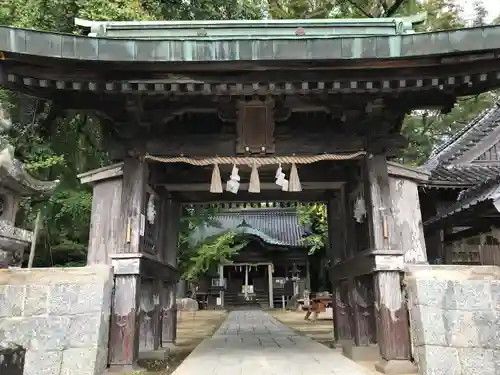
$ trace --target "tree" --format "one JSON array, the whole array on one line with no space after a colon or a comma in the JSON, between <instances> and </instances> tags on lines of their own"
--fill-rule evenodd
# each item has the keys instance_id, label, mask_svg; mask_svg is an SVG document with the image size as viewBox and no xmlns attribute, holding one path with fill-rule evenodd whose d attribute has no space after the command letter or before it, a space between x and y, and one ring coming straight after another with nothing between
<instances>
[{"instance_id":1,"label":"tree","mask_svg":"<svg viewBox=\"0 0 500 375\"><path fill-rule=\"evenodd\" d=\"M204 208L196 206L188 207L183 208L179 233L179 260L178 264L183 279L189 281L196 281L201 276L205 274L209 271L213 271L216 265L228 263L243 248L247 245L246 241L235 233L231 231L225 231L219 234L196 240L193 236L194 230L210 226L220 228L220 224L216 218L217 210L212 208Z\"/></svg>"},{"instance_id":2,"label":"tree","mask_svg":"<svg viewBox=\"0 0 500 375\"><path fill-rule=\"evenodd\" d=\"M92 113L70 112L41 101L35 101L24 96L1 92L0 99L10 101L14 126L9 138L16 148L17 156L26 162L30 171L40 178L49 179L59 178L62 182L55 194L46 202L30 200L23 202L19 225L30 228L37 210L42 208L47 218L37 250L36 266L65 264L69 258L73 264L84 264L91 205L91 193L87 187L81 187L76 177L78 173L107 164L109 160L101 145L102 141L99 121ZM250 0L110 0L12 0L0 6L0 22L5 25L63 32L76 33L81 32L74 24L75 17L97 20L146 20L245 19L280 18L385 17L414 14L421 11L428 11L427 24L418 26L418 31L429 31L457 27L462 25L457 6L450 0ZM401 157L405 162L420 163L437 143L451 134L481 108L485 107L492 98L485 95L459 103L449 117L432 112L417 112L407 117L402 132L409 137L411 146ZM26 101L35 107L36 115L26 116ZM320 226L315 226L321 232Z\"/></svg>"},{"instance_id":3,"label":"tree","mask_svg":"<svg viewBox=\"0 0 500 375\"><path fill-rule=\"evenodd\" d=\"M201 276L205 275L209 271L215 271L215 266L222 264L226 264L230 263L232 258L242 249L247 245L247 241L242 240L240 236L230 231L227 231L220 234L208 237L198 244L191 248L187 254L191 254L188 260L183 267L182 278L188 281L197 281Z\"/></svg>"},{"instance_id":4,"label":"tree","mask_svg":"<svg viewBox=\"0 0 500 375\"><path fill-rule=\"evenodd\" d=\"M350 18L365 18L392 17L401 14L407 14L417 7L418 0L338 0L334 1L328 0L268 0L268 13L271 18L276 19L287 19Z\"/></svg>"},{"instance_id":5,"label":"tree","mask_svg":"<svg viewBox=\"0 0 500 375\"><path fill-rule=\"evenodd\" d=\"M309 229L312 231L302 239L302 245L309 248L309 255L311 255L322 249L324 249L327 242L328 235L327 212L327 208L325 204L318 203L313 205L298 205L297 210L300 225Z\"/></svg>"},{"instance_id":6,"label":"tree","mask_svg":"<svg viewBox=\"0 0 500 375\"><path fill-rule=\"evenodd\" d=\"M484 5L484 4L482 0L475 0L473 4L473 8L475 16L474 20L473 21L473 26L475 27L484 26L487 24L486 19L488 15L488 12Z\"/></svg>"},{"instance_id":7,"label":"tree","mask_svg":"<svg viewBox=\"0 0 500 375\"><path fill-rule=\"evenodd\" d=\"M500 24L500 13L493 21L492 23L493 25L497 25Z\"/></svg>"},{"instance_id":8,"label":"tree","mask_svg":"<svg viewBox=\"0 0 500 375\"><path fill-rule=\"evenodd\" d=\"M484 93L476 96L460 99L449 114L444 114L437 110L414 111L413 113L406 117L402 130L402 134L408 139L409 145L406 149L402 150L399 157L400 162L416 166L423 164L428 158L435 147L440 144L446 141L465 126L484 110L491 107L498 98L496 91Z\"/></svg>"},{"instance_id":9,"label":"tree","mask_svg":"<svg viewBox=\"0 0 500 375\"><path fill-rule=\"evenodd\" d=\"M27 163L28 170L41 179L59 179L63 181L53 196L47 201L24 200L17 224L28 228L32 227L37 210L42 209L46 218L38 243L35 262L36 266L76 265L85 263L91 205L91 193L89 188L81 186L76 178L77 174L107 164L109 160L101 145L102 139L99 120L91 113L74 112L54 107L49 103L3 91L0 95L0 99L11 102L10 110L14 125L10 135L10 141L16 148L16 156ZM0 22L5 25L78 34L79 30L74 24L75 17L97 20L141 20L186 19L254 18L262 18L262 10L258 2L231 0L199 0L188 2L177 0L166 2L162 0L53 0L13 0L0 6ZM35 109L33 115L26 116L26 104Z\"/></svg>"},{"instance_id":10,"label":"tree","mask_svg":"<svg viewBox=\"0 0 500 375\"><path fill-rule=\"evenodd\" d=\"M427 159L434 148L439 144L445 141L462 128L481 112L492 105L498 97L497 92L489 92L477 96L460 99L449 114L444 114L437 110L425 110L415 111L406 117L402 127L402 134L409 140L409 147L400 151L399 161L410 165L421 165ZM466 23L461 17L461 9L457 2L450 0L431 0L415 1L414 0L398 2L399 6L392 15L409 15L424 11L427 12L427 20L424 24L416 26L416 31L427 32L463 27ZM309 247L311 252L317 252L326 242L328 228L324 225L326 216L325 207L321 205L310 207L299 206L298 213L301 223L310 224L313 232L304 239L304 244ZM347 15L352 16L371 17L383 15L387 6L375 1L347 0L339 2L342 11L336 15L341 16ZM485 18L479 5L475 7L478 21Z\"/></svg>"},{"instance_id":11,"label":"tree","mask_svg":"<svg viewBox=\"0 0 500 375\"><path fill-rule=\"evenodd\" d=\"M434 148L450 138L482 112L493 105L499 98L499 91L491 91L476 96L460 98L450 113L444 114L437 110L422 110L413 112L405 118L402 129L402 134L409 140L409 147L400 151L399 161L410 165L420 165L427 160ZM467 23L460 17L461 8L448 0L425 0L422 5L429 15L428 22L419 29L429 31L462 27ZM486 24L487 12L482 1L478 0L474 4L475 17L473 22L475 26L482 26Z\"/></svg>"}]
</instances>

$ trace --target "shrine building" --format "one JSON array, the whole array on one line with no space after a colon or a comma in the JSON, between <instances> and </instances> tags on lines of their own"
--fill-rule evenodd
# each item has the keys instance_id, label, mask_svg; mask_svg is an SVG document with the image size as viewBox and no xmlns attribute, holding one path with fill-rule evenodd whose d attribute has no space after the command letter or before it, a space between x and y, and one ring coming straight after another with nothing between
<instances>
[{"instance_id":1,"label":"shrine building","mask_svg":"<svg viewBox=\"0 0 500 375\"><path fill-rule=\"evenodd\" d=\"M75 20L87 35L73 35L0 27L0 86L48 103L55 117L63 110L92 111L100 120L104 144L115 164L79 175L82 183L93 186L93 199L88 264L111 264L114 268L114 288L108 362L110 367L128 368L137 362L140 352L153 351L176 343L175 287L180 275L177 266L178 232L181 205L211 205L268 202L326 202L328 210L330 276L336 301L334 310L335 344L350 344L352 350L377 346L381 360L376 369L388 373L410 373L414 371L407 310L400 283L406 265L429 262L419 204L418 186L425 185L436 172L400 165L389 160L408 143L400 133L404 116L415 109L438 109L447 114L460 96L477 94L500 87L500 26L415 33L413 24L425 21L423 15L408 18L370 19L223 21L103 22ZM426 217L426 231L438 222ZM141 311L143 306L154 306L150 311Z\"/></svg>"},{"instance_id":2,"label":"shrine building","mask_svg":"<svg viewBox=\"0 0 500 375\"><path fill-rule=\"evenodd\" d=\"M311 291L311 276L313 280L314 290L318 290L319 280L318 276L321 270L321 256L309 257L309 250L304 244L304 237L311 233L309 228L300 224L296 207L276 207L276 205L260 203L245 207L227 209L221 208L220 212L214 215L213 224L196 229L193 234L193 246L202 241L229 231L234 234L237 242L245 245L231 259L229 264L220 264L216 273L210 272L197 283L196 298L209 308L223 307L230 309L236 307L254 307L269 308L286 306L294 295L303 295L305 290Z\"/></svg>"},{"instance_id":3,"label":"shrine building","mask_svg":"<svg viewBox=\"0 0 500 375\"><path fill-rule=\"evenodd\" d=\"M430 178L420 188L420 198L429 262L447 264L472 265L500 265L499 198L500 186L499 171L500 150L499 146L500 118L500 103L495 103L492 108L485 110L453 137L436 150L422 167L430 174Z\"/></svg>"}]
</instances>

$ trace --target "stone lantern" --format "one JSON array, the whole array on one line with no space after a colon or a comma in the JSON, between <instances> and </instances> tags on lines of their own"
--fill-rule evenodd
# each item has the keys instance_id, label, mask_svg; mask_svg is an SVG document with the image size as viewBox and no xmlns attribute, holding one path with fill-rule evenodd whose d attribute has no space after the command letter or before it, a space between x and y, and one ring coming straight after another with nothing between
<instances>
[{"instance_id":1,"label":"stone lantern","mask_svg":"<svg viewBox=\"0 0 500 375\"><path fill-rule=\"evenodd\" d=\"M19 202L22 197L46 195L52 193L60 181L41 181L36 179L27 172L23 163L14 158L14 150L13 146L9 144L5 138L0 136L0 268L15 267L21 267L24 257L24 251L28 247L32 240L32 232L19 228L15 226L15 220L18 209ZM10 119L5 116L5 113L0 106L0 132L7 130L10 126Z\"/></svg>"}]
</instances>

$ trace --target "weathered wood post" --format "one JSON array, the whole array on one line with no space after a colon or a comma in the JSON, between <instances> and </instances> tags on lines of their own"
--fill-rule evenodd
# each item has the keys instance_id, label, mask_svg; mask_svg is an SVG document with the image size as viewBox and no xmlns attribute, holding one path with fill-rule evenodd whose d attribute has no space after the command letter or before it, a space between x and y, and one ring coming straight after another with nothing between
<instances>
[{"instance_id":1,"label":"weathered wood post","mask_svg":"<svg viewBox=\"0 0 500 375\"><path fill-rule=\"evenodd\" d=\"M332 192L332 196L327 203L328 244L328 256L333 266L346 259L347 247L347 232L345 202L345 192L343 187L341 190L335 193ZM332 298L333 303L334 347L341 348L352 341L351 317L351 312L347 298L347 294L342 293L343 281L329 275L333 285Z\"/></svg>"},{"instance_id":2,"label":"weathered wood post","mask_svg":"<svg viewBox=\"0 0 500 375\"><path fill-rule=\"evenodd\" d=\"M164 199L164 211L163 215L165 224L163 231L163 258L166 263L173 267L177 267L179 232L179 226L181 214L181 208L178 202L167 196ZM162 309L163 313L162 322L162 347L168 347L176 343L177 324L177 312L176 293L177 287L176 283L166 282L164 288L162 295Z\"/></svg>"},{"instance_id":3,"label":"weathered wood post","mask_svg":"<svg viewBox=\"0 0 500 375\"><path fill-rule=\"evenodd\" d=\"M110 256L115 271L115 289L113 297L109 349L109 363L111 367L118 367L134 369L139 356L140 332L140 301L141 283L140 271L141 245L141 217L144 213L144 205L148 174L147 163L136 158L130 157L124 160L119 212L117 240L117 247Z\"/></svg>"},{"instance_id":4,"label":"weathered wood post","mask_svg":"<svg viewBox=\"0 0 500 375\"><path fill-rule=\"evenodd\" d=\"M128 156L123 162L79 175L82 183L91 183L93 187L93 198L87 264L105 263L114 265L115 288L113 293L108 362L112 370L132 371L136 368L139 355L158 357L165 354L159 350L161 341L163 312L160 308L163 282L173 286L178 279L176 267L165 262L160 248L162 237L158 234L165 224L161 215L163 208L159 205L160 214L156 220L147 217L148 195L152 196L152 191L148 186L148 165L144 160ZM158 210L157 204L153 200L151 210Z\"/></svg>"},{"instance_id":5,"label":"weathered wood post","mask_svg":"<svg viewBox=\"0 0 500 375\"><path fill-rule=\"evenodd\" d=\"M352 330L352 313L349 305L347 287L347 280L335 280L334 285L334 292L333 296L334 308L334 316L333 320L334 328L334 346L340 349L351 343L353 339Z\"/></svg>"},{"instance_id":6,"label":"weathered wood post","mask_svg":"<svg viewBox=\"0 0 500 375\"><path fill-rule=\"evenodd\" d=\"M142 279L141 282L139 310L140 337L139 354L142 359L166 359L166 353L159 353L158 351L161 345L161 315L160 296L161 290L159 287L158 280L149 279Z\"/></svg>"},{"instance_id":7,"label":"weathered wood post","mask_svg":"<svg viewBox=\"0 0 500 375\"><path fill-rule=\"evenodd\" d=\"M268 265L268 280L269 300L269 308L274 308L274 293L273 272L273 268L274 268L272 263L271 263L269 264Z\"/></svg>"},{"instance_id":8,"label":"weathered wood post","mask_svg":"<svg viewBox=\"0 0 500 375\"><path fill-rule=\"evenodd\" d=\"M137 159L129 158L123 162L87 172L78 176L83 184L89 183L93 185L93 196L87 260L87 264L110 264L114 265L115 280L110 327L110 335L108 355L108 362L113 369L128 371L133 371L136 367L139 351L139 297L141 285L140 270L139 228L141 211L139 207L141 203L147 170L146 166Z\"/></svg>"},{"instance_id":9,"label":"weathered wood post","mask_svg":"<svg viewBox=\"0 0 500 375\"><path fill-rule=\"evenodd\" d=\"M402 273L404 268L403 249L399 249L401 243L395 233L395 224L393 214L393 206L389 181L388 166L385 155L376 155L366 160L369 189L369 215L375 267L374 284L375 306L377 322L377 337L382 361L376 365L377 370L384 373L397 374L404 374L416 372L416 368L411 361L409 326L407 308L403 296L401 283Z\"/></svg>"},{"instance_id":10,"label":"weathered wood post","mask_svg":"<svg viewBox=\"0 0 500 375\"><path fill-rule=\"evenodd\" d=\"M220 302L220 307L224 308L224 293L225 289L224 278L224 266L225 265L221 264L219 266L219 273L218 271L219 277L219 286L220 290L219 294Z\"/></svg>"}]
</instances>

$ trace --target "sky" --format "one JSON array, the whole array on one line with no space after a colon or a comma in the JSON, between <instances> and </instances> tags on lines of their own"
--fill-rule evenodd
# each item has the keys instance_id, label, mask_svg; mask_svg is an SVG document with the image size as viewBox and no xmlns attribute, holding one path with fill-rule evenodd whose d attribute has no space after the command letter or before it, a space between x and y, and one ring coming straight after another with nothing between
<instances>
[{"instance_id":1,"label":"sky","mask_svg":"<svg viewBox=\"0 0 500 375\"><path fill-rule=\"evenodd\" d=\"M500 13L500 0L483 0L483 3L489 14L488 17L488 21L491 21L497 17ZM456 3L461 5L464 11L464 17L467 19L473 19L473 6L474 0L456 0Z\"/></svg>"}]
</instances>

